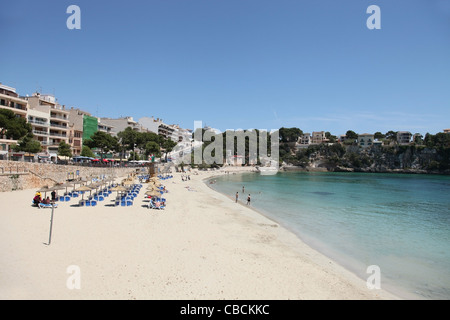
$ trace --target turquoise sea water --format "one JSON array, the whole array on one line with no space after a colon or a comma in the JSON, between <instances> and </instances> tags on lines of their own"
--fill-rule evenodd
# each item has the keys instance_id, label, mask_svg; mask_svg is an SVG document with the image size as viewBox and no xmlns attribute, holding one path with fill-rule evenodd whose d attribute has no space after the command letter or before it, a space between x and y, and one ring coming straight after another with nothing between
<instances>
[{"instance_id":1,"label":"turquoise sea water","mask_svg":"<svg viewBox=\"0 0 450 320\"><path fill-rule=\"evenodd\" d=\"M279 173L274 176L264 176L257 174L238 174L215 177L216 183L209 186L233 199L237 190L243 203L250 193L253 207L295 233L307 244L331 258L364 279L368 279L367 266L378 265L381 271L381 288L397 294L405 298L432 299L450 299L450 176L422 175L337 173ZM243 185L245 189L244 195L242 191Z\"/></svg>"}]
</instances>

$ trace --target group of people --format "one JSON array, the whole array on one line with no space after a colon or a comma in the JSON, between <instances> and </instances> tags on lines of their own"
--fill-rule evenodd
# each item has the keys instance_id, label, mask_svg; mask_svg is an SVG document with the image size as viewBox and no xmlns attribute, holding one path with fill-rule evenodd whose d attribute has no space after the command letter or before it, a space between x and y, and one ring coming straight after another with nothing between
<instances>
[{"instance_id":1,"label":"group of people","mask_svg":"<svg viewBox=\"0 0 450 320\"><path fill-rule=\"evenodd\" d=\"M250 205L251 199L251 195L249 194L248 193L246 205ZM239 192L236 192L235 199L236 197L236 203L238 202L239 196ZM242 189L242 193L246 192L245 191L245 187L243 185Z\"/></svg>"},{"instance_id":2,"label":"group of people","mask_svg":"<svg viewBox=\"0 0 450 320\"><path fill-rule=\"evenodd\" d=\"M186 181L190 180L190 175L183 175L181 176L182 180L182 181Z\"/></svg>"},{"instance_id":3,"label":"group of people","mask_svg":"<svg viewBox=\"0 0 450 320\"><path fill-rule=\"evenodd\" d=\"M51 200L48 196L44 199L42 198L42 194L39 192L36 193L33 199L33 204L37 206L41 203L44 204L50 204L55 202L56 200L56 191L52 191L51 194Z\"/></svg>"}]
</instances>

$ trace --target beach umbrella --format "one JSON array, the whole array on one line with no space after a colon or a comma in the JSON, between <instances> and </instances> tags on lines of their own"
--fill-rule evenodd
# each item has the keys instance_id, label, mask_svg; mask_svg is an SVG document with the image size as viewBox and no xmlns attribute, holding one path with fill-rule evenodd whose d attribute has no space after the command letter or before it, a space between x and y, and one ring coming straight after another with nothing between
<instances>
[{"instance_id":1,"label":"beach umbrella","mask_svg":"<svg viewBox=\"0 0 450 320\"><path fill-rule=\"evenodd\" d=\"M75 187L75 184L71 182L67 182L69 183L62 184L58 186L62 188L63 191L65 188L67 194L68 192L68 188L71 187Z\"/></svg>"},{"instance_id":2,"label":"beach umbrella","mask_svg":"<svg viewBox=\"0 0 450 320\"><path fill-rule=\"evenodd\" d=\"M111 187L111 191L116 191L119 195L119 193L126 192L127 190L127 188L123 186L120 185L112 188Z\"/></svg>"},{"instance_id":3,"label":"beach umbrella","mask_svg":"<svg viewBox=\"0 0 450 320\"><path fill-rule=\"evenodd\" d=\"M128 180L122 183L125 185L129 185L127 186L135 184L135 182L131 180Z\"/></svg>"},{"instance_id":4,"label":"beach umbrella","mask_svg":"<svg viewBox=\"0 0 450 320\"><path fill-rule=\"evenodd\" d=\"M78 191L83 192L90 191L91 194L92 190L89 186L80 186L80 187L75 190ZM84 192L82 195L82 201L84 198Z\"/></svg>"},{"instance_id":5,"label":"beach umbrella","mask_svg":"<svg viewBox=\"0 0 450 320\"><path fill-rule=\"evenodd\" d=\"M55 185L55 186L49 188L50 190L50 191L65 190L65 188L63 184L59 185Z\"/></svg>"},{"instance_id":6,"label":"beach umbrella","mask_svg":"<svg viewBox=\"0 0 450 320\"><path fill-rule=\"evenodd\" d=\"M46 198L46 193L52 191L52 189L47 186L45 186L43 187L36 192L39 193L44 193L44 197L42 198Z\"/></svg>"},{"instance_id":7,"label":"beach umbrella","mask_svg":"<svg viewBox=\"0 0 450 320\"><path fill-rule=\"evenodd\" d=\"M160 193L155 190L154 191L150 191L145 193L147 195L153 197L159 197L160 195Z\"/></svg>"},{"instance_id":8,"label":"beach umbrella","mask_svg":"<svg viewBox=\"0 0 450 320\"><path fill-rule=\"evenodd\" d=\"M123 192L128 191L126 190L128 189L123 186L119 186L111 188L111 191L116 191Z\"/></svg>"}]
</instances>

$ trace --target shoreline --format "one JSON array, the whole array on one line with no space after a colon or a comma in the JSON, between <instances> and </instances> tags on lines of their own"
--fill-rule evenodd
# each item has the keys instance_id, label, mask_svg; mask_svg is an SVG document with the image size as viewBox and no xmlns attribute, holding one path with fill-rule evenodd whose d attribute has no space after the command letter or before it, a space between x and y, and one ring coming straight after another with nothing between
<instances>
[{"instance_id":1,"label":"shoreline","mask_svg":"<svg viewBox=\"0 0 450 320\"><path fill-rule=\"evenodd\" d=\"M30 204L34 189L2 193L0 199L4 205L0 218L0 249L2 253L0 260L0 299L59 299L70 300L95 299L199 300L326 300L401 299L383 290L368 290L365 282L304 243L293 233L252 209L242 205L238 206L227 197L210 188L202 181L218 172L199 172L197 176L192 173L190 181L181 182L181 173L174 173L173 178L163 181L168 190L166 210L155 210L144 208L145 185L132 207L108 207L109 202L92 208L79 208L70 203L61 203L55 213L51 246L47 246L51 210L32 208ZM67 272L69 266L78 266L81 271L81 289L68 289L67 283L71 274Z\"/></svg>"},{"instance_id":2,"label":"shoreline","mask_svg":"<svg viewBox=\"0 0 450 320\"><path fill-rule=\"evenodd\" d=\"M323 259L328 259L330 264L334 264L340 268L344 269L339 271L352 274L350 275L358 278L365 285L364 279L359 276L349 268L335 260L334 258L309 244L302 238L303 236L282 223L269 216L268 212L265 212L253 206L246 206L243 200L240 200L236 203L238 204L247 210L250 210L277 225L282 231L295 236L301 244L303 246L307 246L310 250L315 251L322 261L323 263ZM421 299L421 297L405 292L401 292L401 290L395 290L395 288L391 288L388 290L381 289L380 292L389 297L386 299L396 299L400 300L405 299ZM210 190L223 196L233 203L235 202L232 196L223 193L213 188L208 182L216 177L220 177L225 175L225 173L221 172L209 176L202 179L202 181ZM249 170L234 170L233 174L244 174L257 173L257 171Z\"/></svg>"},{"instance_id":3,"label":"shoreline","mask_svg":"<svg viewBox=\"0 0 450 320\"><path fill-rule=\"evenodd\" d=\"M291 228L287 225L271 217L271 213L255 207L253 206L246 206L244 201L239 200L238 204L251 210L262 216L283 228L289 233L291 233L297 237L301 242L319 254L331 260L355 276L362 281L366 281L361 274L360 276L353 267L351 262L343 263L344 259L339 259L339 254L328 250L327 245L316 239L311 239L307 240L305 236ZM391 294L398 299L403 299L422 300L426 298L407 291L392 284L385 285L383 287L388 289L384 289L387 293ZM234 202L233 197L214 189L207 181L225 175L221 174L217 174L203 179L203 181L208 188L226 197L231 201ZM258 172L243 171L237 172L234 174L243 174L256 173ZM358 262L353 261L353 264Z\"/></svg>"}]
</instances>

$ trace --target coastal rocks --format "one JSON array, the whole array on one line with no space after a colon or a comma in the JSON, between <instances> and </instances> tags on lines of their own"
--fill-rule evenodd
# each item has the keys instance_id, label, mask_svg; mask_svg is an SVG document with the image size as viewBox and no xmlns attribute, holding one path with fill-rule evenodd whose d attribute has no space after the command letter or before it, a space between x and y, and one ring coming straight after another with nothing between
<instances>
[{"instance_id":1,"label":"coastal rocks","mask_svg":"<svg viewBox=\"0 0 450 320\"><path fill-rule=\"evenodd\" d=\"M351 172L386 173L418 173L449 174L450 170L450 149L432 149L421 146L382 146L372 147L364 149L354 145L345 147L333 145L329 146L325 145L316 145L306 149L302 150L298 152L295 158L291 158L297 163L301 163L300 168L287 165L283 166L283 171L314 171Z\"/></svg>"}]
</instances>

